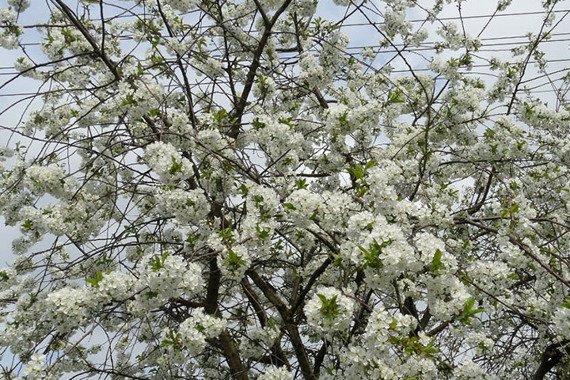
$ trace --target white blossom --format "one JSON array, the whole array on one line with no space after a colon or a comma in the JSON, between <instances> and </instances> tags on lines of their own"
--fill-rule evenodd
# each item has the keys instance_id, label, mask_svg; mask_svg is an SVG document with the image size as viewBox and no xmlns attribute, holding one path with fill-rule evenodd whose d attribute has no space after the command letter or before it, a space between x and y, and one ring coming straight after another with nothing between
<instances>
[{"instance_id":1,"label":"white blossom","mask_svg":"<svg viewBox=\"0 0 570 380\"><path fill-rule=\"evenodd\" d=\"M170 144L159 142L155 142L146 147L145 154L145 159L157 174L166 182L173 182L186 179L193 175L192 168L192 163L179 152Z\"/></svg>"},{"instance_id":2,"label":"white blossom","mask_svg":"<svg viewBox=\"0 0 570 380\"><path fill-rule=\"evenodd\" d=\"M159 190L155 195L159 213L164 216L174 216L179 223L183 224L194 223L198 223L207 216L210 210L207 200L203 192L199 190L189 190L176 189L172 190Z\"/></svg>"},{"instance_id":3,"label":"white blossom","mask_svg":"<svg viewBox=\"0 0 570 380\"><path fill-rule=\"evenodd\" d=\"M354 302L337 289L332 287L319 287L315 293L307 303L304 309L309 325L319 332L327 334L332 334L337 332L346 333L350 325L352 314L354 311Z\"/></svg>"},{"instance_id":4,"label":"white blossom","mask_svg":"<svg viewBox=\"0 0 570 380\"><path fill-rule=\"evenodd\" d=\"M178 332L184 346L191 355L199 355L206 346L206 339L217 337L225 328L225 322L221 319L213 317L204 313L202 309L195 309L193 315L182 322L178 328Z\"/></svg>"},{"instance_id":5,"label":"white blossom","mask_svg":"<svg viewBox=\"0 0 570 380\"><path fill-rule=\"evenodd\" d=\"M258 377L258 380L290 380L294 378L292 373L289 372L285 366L279 367L271 366L265 370L265 372Z\"/></svg>"},{"instance_id":6,"label":"white blossom","mask_svg":"<svg viewBox=\"0 0 570 380\"><path fill-rule=\"evenodd\" d=\"M532 24L512 23L513 35L525 36L498 53L494 22L475 31L471 9L504 12L512 1L440 0L436 1L388 0L375 4L341 0L226 0L219 4L196 0L123 0L117 3L83 0L53 7L27 0L8 0L0 11L0 48L17 50L3 55L2 113L9 121L0 130L0 217L7 246L0 273L0 362L6 378L45 379L98 377L145 378L374 379L515 379L564 377L568 368L563 351L570 337L569 281L570 115L565 92L570 79L555 60L563 16L551 1L536 2L544 11Z\"/></svg>"},{"instance_id":7,"label":"white blossom","mask_svg":"<svg viewBox=\"0 0 570 380\"><path fill-rule=\"evenodd\" d=\"M70 287L65 287L49 293L45 300L46 311L45 309L44 319L53 325L56 330L62 333L67 333L72 331L77 327L87 323L90 315L90 310L94 305L94 298L89 290Z\"/></svg>"}]
</instances>

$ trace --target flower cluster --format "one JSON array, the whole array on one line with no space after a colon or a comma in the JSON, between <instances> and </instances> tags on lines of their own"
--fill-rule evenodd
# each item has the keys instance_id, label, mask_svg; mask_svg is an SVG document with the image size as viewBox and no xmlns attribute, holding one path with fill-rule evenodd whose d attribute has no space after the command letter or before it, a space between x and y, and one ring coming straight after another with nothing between
<instances>
[{"instance_id":1,"label":"flower cluster","mask_svg":"<svg viewBox=\"0 0 570 380\"><path fill-rule=\"evenodd\" d=\"M570 339L570 302L566 301L563 306L557 309L553 317L554 321L554 328L558 335L559 334L562 339Z\"/></svg>"},{"instance_id":2,"label":"flower cluster","mask_svg":"<svg viewBox=\"0 0 570 380\"><path fill-rule=\"evenodd\" d=\"M157 206L157 212L164 217L174 217L176 221L182 224L188 224L190 223L197 224L207 216L210 210L207 200L203 192L199 190L184 190L180 189L166 190L159 189L155 195Z\"/></svg>"},{"instance_id":3,"label":"flower cluster","mask_svg":"<svg viewBox=\"0 0 570 380\"><path fill-rule=\"evenodd\" d=\"M182 12L187 12L191 10L197 6L198 2L195 0L169 0L164 3L172 7L175 10Z\"/></svg>"},{"instance_id":4,"label":"flower cluster","mask_svg":"<svg viewBox=\"0 0 570 380\"><path fill-rule=\"evenodd\" d=\"M16 23L17 17L16 13L13 9L5 8L0 10L0 27L2 28L2 32L0 35L0 47L7 49L13 49L17 47L19 42L19 37L23 32L20 26Z\"/></svg>"},{"instance_id":5,"label":"flower cluster","mask_svg":"<svg viewBox=\"0 0 570 380\"><path fill-rule=\"evenodd\" d=\"M309 325L318 332L328 335L332 335L335 333L347 333L350 326L354 309L354 302L340 291L333 287L321 287L316 290L314 294L305 306L304 311L306 315Z\"/></svg>"},{"instance_id":6,"label":"flower cluster","mask_svg":"<svg viewBox=\"0 0 570 380\"><path fill-rule=\"evenodd\" d=\"M224 247L221 253L217 257L218 265L224 277L235 280L237 282L241 281L246 271L249 267L251 263L251 257L247 248L242 245L234 245L236 246Z\"/></svg>"},{"instance_id":7,"label":"flower cluster","mask_svg":"<svg viewBox=\"0 0 570 380\"><path fill-rule=\"evenodd\" d=\"M66 287L50 292L45 299L45 312L42 318L47 321L60 333L68 333L73 331L78 327L90 322L90 312L95 306L95 298L90 291L84 288Z\"/></svg>"},{"instance_id":8,"label":"flower cluster","mask_svg":"<svg viewBox=\"0 0 570 380\"><path fill-rule=\"evenodd\" d=\"M193 175L192 168L192 163L186 158L170 144L161 142L155 142L146 147L144 159L148 164L160 177L165 183L172 183L189 178Z\"/></svg>"},{"instance_id":9,"label":"flower cluster","mask_svg":"<svg viewBox=\"0 0 570 380\"><path fill-rule=\"evenodd\" d=\"M204 313L202 309L197 309L193 311L193 315L182 322L178 328L179 339L181 340L183 347L187 349L190 355L197 355L201 353L206 346L206 339L217 337L226 328L226 324L222 319L216 318Z\"/></svg>"},{"instance_id":10,"label":"flower cluster","mask_svg":"<svg viewBox=\"0 0 570 380\"><path fill-rule=\"evenodd\" d=\"M185 293L191 295L199 291L202 287L201 272L200 266L194 263L189 263L180 256L171 254L165 252L161 254L156 254L146 258L148 263L146 268L140 273L139 282L150 290L156 298L162 299L166 299L179 296Z\"/></svg>"},{"instance_id":11,"label":"flower cluster","mask_svg":"<svg viewBox=\"0 0 570 380\"><path fill-rule=\"evenodd\" d=\"M258 377L258 380L290 380L294 379L293 375L288 371L286 367L279 367L271 366L265 370L265 372Z\"/></svg>"},{"instance_id":12,"label":"flower cluster","mask_svg":"<svg viewBox=\"0 0 570 380\"><path fill-rule=\"evenodd\" d=\"M34 380L55 379L55 377L51 376L46 373L45 368L46 359L44 355L37 354L33 354L30 359L26 364L24 372L26 380Z\"/></svg>"},{"instance_id":13,"label":"flower cluster","mask_svg":"<svg viewBox=\"0 0 570 380\"><path fill-rule=\"evenodd\" d=\"M64 197L69 194L73 189L71 183L72 179L67 179L67 174L63 168L56 164L50 164L46 166L33 165L26 169L26 174L24 180L24 184L34 193L38 195L42 195L46 193L59 197Z\"/></svg>"}]
</instances>

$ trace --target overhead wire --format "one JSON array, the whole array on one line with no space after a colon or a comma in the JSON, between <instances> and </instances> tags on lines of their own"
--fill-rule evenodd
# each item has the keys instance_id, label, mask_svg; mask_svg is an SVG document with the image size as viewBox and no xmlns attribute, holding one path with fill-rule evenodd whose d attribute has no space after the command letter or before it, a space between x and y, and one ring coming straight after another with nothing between
<instances>
[{"instance_id":1,"label":"overhead wire","mask_svg":"<svg viewBox=\"0 0 570 380\"><path fill-rule=\"evenodd\" d=\"M527 35L513 35L509 36L497 36L480 38L482 45L478 51L483 52L500 52L512 50L507 46L520 45L526 41L512 41L530 37ZM512 17L544 15L545 11L530 11L526 12L516 12L446 17L438 17L430 21L427 17L407 20L412 23L442 21L484 19L503 17ZM401 53L415 53L435 50L437 45L441 41L426 41L417 47L409 47L409 45L401 43L395 43L391 45L394 47L403 47L406 49L402 51L394 49L386 49L375 52L378 54ZM560 33L552 33L549 40L542 41L541 44L548 43L558 43L569 42L570 38L555 38L558 37L570 36L570 32L562 32ZM340 28L377 25L382 23L344 22L338 25ZM346 47L347 51L361 50L365 48L382 49L384 45L370 45L354 46L355 45ZM41 95L41 93L32 93L25 93L0 94L0 97L15 96L24 96ZM21 27L28 28L41 27L45 28L54 27L63 27L60 25L34 24L36 25L25 25ZM563 58L547 60L548 63L570 62L570 59ZM470 68L483 68L492 66L488 63L483 64L474 64ZM556 14L563 13L570 14L570 9L561 9L550 12ZM428 72L433 70L426 67L414 68L414 71L421 72ZM41 42L30 42L20 44L23 46L40 46ZM0 72L0 76L17 75L17 71ZM139 17L135 15L116 15L111 18L128 18ZM15 70L15 66L0 66L0 70ZM392 70L392 73L405 73L411 71L407 69L405 70ZM133 36L121 36L120 38L125 41L131 41ZM503 49L484 49L486 48L499 47L506 47ZM100 19L94 18L90 21L101 21ZM202 26L199 28L210 28L210 26ZM528 64L533 64L538 62L532 61ZM469 71L464 73L471 74Z\"/></svg>"},{"instance_id":2,"label":"overhead wire","mask_svg":"<svg viewBox=\"0 0 570 380\"><path fill-rule=\"evenodd\" d=\"M491 14L472 15L464 16L458 16L438 17L433 19L433 22L438 21L448 21L459 20L474 19L491 18L504 17L523 16L544 15L546 11L529 11L525 12L515 12ZM45 28L49 27L58 28L64 26L73 26L71 25L29 24L27 25L19 25L23 28L39 28L37 27ZM340 27L346 27L367 26L371 24L367 22L348 22L339 24ZM139 19L140 15L118 15L109 17L112 19L119 18L135 18ZM423 18L419 18L408 20L408 22L415 23L430 22L428 17ZM566 13L570 12L570 9L562 9L558 10L554 10L550 13L558 14L559 13ZM88 20L95 22L102 21L100 18L91 18ZM252 30L252 32L260 32L260 30ZM374 24L382 24L378 22Z\"/></svg>"},{"instance_id":3,"label":"overhead wire","mask_svg":"<svg viewBox=\"0 0 570 380\"><path fill-rule=\"evenodd\" d=\"M410 53L422 51L430 51L436 49L435 45L442 41L423 41L419 47L408 47L404 52L410 52ZM510 35L506 36L500 36L484 38L480 39L480 41L497 41L506 40L511 41L514 39L526 38L528 36L518 35ZM523 42L496 42L494 43L483 43L477 51L485 51L484 48L489 47L502 46L519 45ZM378 44L376 45L368 45L348 46L345 50L361 50L365 48L380 49L385 46ZM559 42L570 42L570 37L569 38L549 39L542 41L541 44ZM392 49L386 49L376 52L379 54L396 53L400 51ZM555 37L570 36L569 32L563 32L559 33L552 33L550 37ZM0 66L0 70L10 70L16 68L12 65L10 66ZM406 46L406 44L400 44L396 43L391 46ZM496 49L495 51L508 51L511 49ZM42 43L31 43L34 45L39 45ZM31 44L21 44L28 47Z\"/></svg>"},{"instance_id":4,"label":"overhead wire","mask_svg":"<svg viewBox=\"0 0 570 380\"><path fill-rule=\"evenodd\" d=\"M0 97L5 97L38 96L47 95L56 92L76 92L83 91L89 89L60 89L58 90L53 90L41 92L29 92L7 93L4 94L0 93ZM419 67L421 68L414 68L413 71L416 72L435 72L429 68ZM483 68L490 67L492 64L476 64L469 67L472 68ZM461 73L465 75L481 75L484 73L476 73L462 69ZM403 70L391 70L391 73L399 74L404 73L408 73L411 71L409 69ZM570 62L570 58L566 59L557 59L551 60L548 62ZM529 61L528 64L534 64L539 62L533 61ZM561 76L563 77L558 78L559 82L563 80L565 76ZM534 88L541 87L551 83L546 83L542 85ZM559 71L570 70L570 67L565 69ZM164 85L164 87L172 87L169 85Z\"/></svg>"}]
</instances>

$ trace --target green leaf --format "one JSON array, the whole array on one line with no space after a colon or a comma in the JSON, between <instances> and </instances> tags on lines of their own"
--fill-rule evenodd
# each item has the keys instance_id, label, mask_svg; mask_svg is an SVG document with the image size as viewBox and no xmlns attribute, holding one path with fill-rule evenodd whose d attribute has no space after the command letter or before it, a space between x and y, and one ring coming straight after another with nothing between
<instances>
[{"instance_id":1,"label":"green leaf","mask_svg":"<svg viewBox=\"0 0 570 380\"><path fill-rule=\"evenodd\" d=\"M472 297L470 297L466 302L464 305L463 309L463 313L466 314L470 312L475 304L476 300Z\"/></svg>"},{"instance_id":2,"label":"green leaf","mask_svg":"<svg viewBox=\"0 0 570 380\"><path fill-rule=\"evenodd\" d=\"M219 123L226 119L228 115L228 112L223 108L222 108L217 111L213 113L214 120Z\"/></svg>"},{"instance_id":3,"label":"green leaf","mask_svg":"<svg viewBox=\"0 0 570 380\"><path fill-rule=\"evenodd\" d=\"M161 342L161 347L166 347L172 345L174 345L174 342L172 340L166 339Z\"/></svg>"},{"instance_id":4,"label":"green leaf","mask_svg":"<svg viewBox=\"0 0 570 380\"><path fill-rule=\"evenodd\" d=\"M283 205L286 209L291 210L296 210L295 206L291 203L284 203Z\"/></svg>"},{"instance_id":5,"label":"green leaf","mask_svg":"<svg viewBox=\"0 0 570 380\"><path fill-rule=\"evenodd\" d=\"M158 293L153 291L148 291L144 293L144 297L148 300L149 299L157 298L158 297Z\"/></svg>"},{"instance_id":6,"label":"green leaf","mask_svg":"<svg viewBox=\"0 0 570 380\"><path fill-rule=\"evenodd\" d=\"M9 280L9 276L3 271L0 271L0 280L5 281Z\"/></svg>"},{"instance_id":7,"label":"green leaf","mask_svg":"<svg viewBox=\"0 0 570 380\"><path fill-rule=\"evenodd\" d=\"M231 227L228 227L228 228L221 230L218 234L223 241L226 245L232 245L235 241L235 239L233 235L233 231Z\"/></svg>"},{"instance_id":8,"label":"green leaf","mask_svg":"<svg viewBox=\"0 0 570 380\"><path fill-rule=\"evenodd\" d=\"M291 117L285 118L281 117L283 118L279 118L278 121L280 123L288 126L292 128L294 128L294 125L292 121L294 119Z\"/></svg>"},{"instance_id":9,"label":"green leaf","mask_svg":"<svg viewBox=\"0 0 570 380\"><path fill-rule=\"evenodd\" d=\"M368 192L368 188L365 186L358 186L357 189L356 194L358 197L362 197Z\"/></svg>"},{"instance_id":10,"label":"green leaf","mask_svg":"<svg viewBox=\"0 0 570 380\"><path fill-rule=\"evenodd\" d=\"M164 252L159 257L158 255L154 257L153 258L150 262L149 265L151 269L153 272L157 272L164 267L164 264L169 254L168 252Z\"/></svg>"},{"instance_id":11,"label":"green leaf","mask_svg":"<svg viewBox=\"0 0 570 380\"><path fill-rule=\"evenodd\" d=\"M168 338L162 341L160 346L162 347L173 346L173 348L177 349L181 349L182 347L182 341L180 335L181 334L176 333L172 330L168 330L170 331L166 334Z\"/></svg>"},{"instance_id":12,"label":"green leaf","mask_svg":"<svg viewBox=\"0 0 570 380\"><path fill-rule=\"evenodd\" d=\"M472 63L472 59L471 55L468 53L461 57L459 61L460 65L465 66L469 65Z\"/></svg>"},{"instance_id":13,"label":"green leaf","mask_svg":"<svg viewBox=\"0 0 570 380\"><path fill-rule=\"evenodd\" d=\"M351 174L354 178L359 179L363 178L365 174L365 169L362 165L358 164L354 165L347 170L349 174Z\"/></svg>"},{"instance_id":14,"label":"green leaf","mask_svg":"<svg viewBox=\"0 0 570 380\"><path fill-rule=\"evenodd\" d=\"M127 94L124 100L122 101L121 105L124 106L137 105L137 101L135 99L133 94L132 93L128 93L130 94Z\"/></svg>"},{"instance_id":15,"label":"green leaf","mask_svg":"<svg viewBox=\"0 0 570 380\"><path fill-rule=\"evenodd\" d=\"M369 250L359 245L359 249L364 253L364 262L365 260L364 267L366 268L371 267L369 268L379 269L383 267L383 263L380 257L384 248L388 247L394 240L389 239L380 243L379 244L376 240L370 245Z\"/></svg>"},{"instance_id":16,"label":"green leaf","mask_svg":"<svg viewBox=\"0 0 570 380\"><path fill-rule=\"evenodd\" d=\"M172 158L172 166L170 167L169 174L174 175L177 173L182 172L183 167L182 164L182 163L177 162L176 158L173 155Z\"/></svg>"},{"instance_id":17,"label":"green leaf","mask_svg":"<svg viewBox=\"0 0 570 380\"><path fill-rule=\"evenodd\" d=\"M196 243L199 239L199 236L194 234L189 234L185 240L189 247L194 248Z\"/></svg>"},{"instance_id":18,"label":"green leaf","mask_svg":"<svg viewBox=\"0 0 570 380\"><path fill-rule=\"evenodd\" d=\"M302 178L304 179L299 179L296 181L296 185L297 189L307 189L307 183L306 179Z\"/></svg>"},{"instance_id":19,"label":"green leaf","mask_svg":"<svg viewBox=\"0 0 570 380\"><path fill-rule=\"evenodd\" d=\"M257 131L258 130L262 129L266 126L265 123L260 122L259 119L254 119L252 123L252 125L253 129Z\"/></svg>"},{"instance_id":20,"label":"green leaf","mask_svg":"<svg viewBox=\"0 0 570 380\"><path fill-rule=\"evenodd\" d=\"M433 346L433 342L435 341L433 341L429 344L431 345L426 346L422 351L425 353L430 354L435 354L439 352L439 350L438 348Z\"/></svg>"},{"instance_id":21,"label":"green leaf","mask_svg":"<svg viewBox=\"0 0 570 380\"><path fill-rule=\"evenodd\" d=\"M263 229L258 226L260 225L256 225L256 230L257 234L260 239L266 239L269 237L270 231L269 229Z\"/></svg>"},{"instance_id":22,"label":"green leaf","mask_svg":"<svg viewBox=\"0 0 570 380\"><path fill-rule=\"evenodd\" d=\"M494 140L496 133L493 129L487 128L484 132L484 136L485 142L487 142L491 140Z\"/></svg>"},{"instance_id":23,"label":"green leaf","mask_svg":"<svg viewBox=\"0 0 570 380\"><path fill-rule=\"evenodd\" d=\"M103 279L103 272L98 271L94 277L87 278L85 281L93 287L98 288L99 286L100 281Z\"/></svg>"},{"instance_id":24,"label":"green leaf","mask_svg":"<svg viewBox=\"0 0 570 380\"><path fill-rule=\"evenodd\" d=\"M22 227L22 229L27 231L31 230L33 226L33 222L31 220L27 219L23 222Z\"/></svg>"},{"instance_id":25,"label":"green leaf","mask_svg":"<svg viewBox=\"0 0 570 380\"><path fill-rule=\"evenodd\" d=\"M346 111L342 113L339 118L339 122L340 126L345 127L346 127L349 125L348 118L348 111Z\"/></svg>"},{"instance_id":26,"label":"green leaf","mask_svg":"<svg viewBox=\"0 0 570 380\"><path fill-rule=\"evenodd\" d=\"M279 324L277 320L273 317L269 316L267 320L267 325L269 328L273 328L279 326Z\"/></svg>"},{"instance_id":27,"label":"green leaf","mask_svg":"<svg viewBox=\"0 0 570 380\"><path fill-rule=\"evenodd\" d=\"M466 301L466 302L461 313L461 314L458 319L463 322L467 324L470 324L470 320L476 316L479 313L485 310L481 308L474 308L476 302L475 298L471 297Z\"/></svg>"},{"instance_id":28,"label":"green leaf","mask_svg":"<svg viewBox=\"0 0 570 380\"><path fill-rule=\"evenodd\" d=\"M249 188L244 184L241 184L239 188L240 193L244 196L247 196L249 192Z\"/></svg>"},{"instance_id":29,"label":"green leaf","mask_svg":"<svg viewBox=\"0 0 570 380\"><path fill-rule=\"evenodd\" d=\"M535 112L534 110L535 106L536 105L532 105L526 102L524 102L525 114L525 116L527 119L532 117Z\"/></svg>"},{"instance_id":30,"label":"green leaf","mask_svg":"<svg viewBox=\"0 0 570 380\"><path fill-rule=\"evenodd\" d=\"M331 299L327 299L323 294L317 294L317 295L321 301L322 305L320 309L320 313L326 318L331 320L337 317L340 312L340 306L338 303L336 294Z\"/></svg>"},{"instance_id":31,"label":"green leaf","mask_svg":"<svg viewBox=\"0 0 570 380\"><path fill-rule=\"evenodd\" d=\"M436 273L441 270L445 269L445 266L441 260L442 256L442 252L439 248L435 252L433 259L429 267L429 269L432 273Z\"/></svg>"},{"instance_id":32,"label":"green leaf","mask_svg":"<svg viewBox=\"0 0 570 380\"><path fill-rule=\"evenodd\" d=\"M224 264L228 267L234 269L238 268L243 265L245 264L245 260L231 249L229 249L227 258L224 260Z\"/></svg>"},{"instance_id":33,"label":"green leaf","mask_svg":"<svg viewBox=\"0 0 570 380\"><path fill-rule=\"evenodd\" d=\"M510 65L507 69L507 78L512 79L514 79L518 72L519 71L515 68L511 66Z\"/></svg>"},{"instance_id":34,"label":"green leaf","mask_svg":"<svg viewBox=\"0 0 570 380\"><path fill-rule=\"evenodd\" d=\"M154 108L156 109L151 109L148 114L153 117L157 117L161 115L161 113L160 109Z\"/></svg>"},{"instance_id":35,"label":"green leaf","mask_svg":"<svg viewBox=\"0 0 570 380\"><path fill-rule=\"evenodd\" d=\"M377 161L375 159L371 159L373 160L368 161L365 166L365 170L367 170L377 165Z\"/></svg>"},{"instance_id":36,"label":"green leaf","mask_svg":"<svg viewBox=\"0 0 570 380\"><path fill-rule=\"evenodd\" d=\"M398 104L399 103L404 103L404 100L401 91L398 89L393 89L388 92L387 101L386 100L386 105Z\"/></svg>"}]
</instances>

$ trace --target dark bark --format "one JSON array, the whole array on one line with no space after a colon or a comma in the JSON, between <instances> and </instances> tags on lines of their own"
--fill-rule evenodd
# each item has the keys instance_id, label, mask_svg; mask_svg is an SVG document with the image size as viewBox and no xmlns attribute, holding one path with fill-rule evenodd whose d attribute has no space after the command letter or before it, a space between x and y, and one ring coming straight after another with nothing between
<instances>
[{"instance_id":1,"label":"dark bark","mask_svg":"<svg viewBox=\"0 0 570 380\"><path fill-rule=\"evenodd\" d=\"M564 339L564 341L557 343L552 344L546 347L544 353L543 353L541 362L535 372L532 378L534 380L540 380L544 379L547 374L566 357L567 359L570 355L570 341Z\"/></svg>"}]
</instances>

